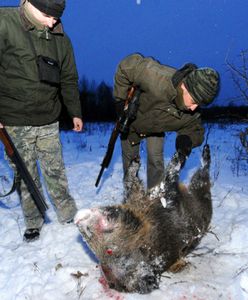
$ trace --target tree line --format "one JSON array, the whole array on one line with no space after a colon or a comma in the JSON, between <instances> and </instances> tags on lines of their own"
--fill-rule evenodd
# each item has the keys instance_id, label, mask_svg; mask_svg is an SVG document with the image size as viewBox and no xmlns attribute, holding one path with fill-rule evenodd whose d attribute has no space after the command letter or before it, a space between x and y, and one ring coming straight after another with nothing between
<instances>
[{"instance_id":1,"label":"tree line","mask_svg":"<svg viewBox=\"0 0 248 300\"><path fill-rule=\"evenodd\" d=\"M96 84L94 80L90 81L85 77L83 77L79 84L80 96L80 100L83 119L85 121L100 121L104 122L116 120L115 106L114 102L113 93L113 88L107 84L103 80L100 84ZM60 120L60 126L63 128L70 128L72 125L71 120L64 106L63 105Z\"/></svg>"}]
</instances>

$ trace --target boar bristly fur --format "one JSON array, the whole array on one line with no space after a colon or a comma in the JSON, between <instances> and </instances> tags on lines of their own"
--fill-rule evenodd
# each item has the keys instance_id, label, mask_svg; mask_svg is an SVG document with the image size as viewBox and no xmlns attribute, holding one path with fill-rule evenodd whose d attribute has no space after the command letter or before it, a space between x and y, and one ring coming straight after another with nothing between
<instances>
[{"instance_id":1,"label":"boar bristly fur","mask_svg":"<svg viewBox=\"0 0 248 300\"><path fill-rule=\"evenodd\" d=\"M209 227L212 214L209 171L210 163L210 151L209 146L205 144L202 155L202 167L198 169L192 178L188 188L179 182L179 178L182 161L179 155L175 154L165 171L165 178L159 186L146 193L142 181L137 177L140 164L137 160L133 161L124 179L125 193L122 205L102 207L79 211L75 218L75 222L84 238L98 259L105 277L110 287L120 291L131 292L148 293L159 287L160 278L162 273L167 270L179 259L185 256L197 246Z\"/></svg>"}]
</instances>

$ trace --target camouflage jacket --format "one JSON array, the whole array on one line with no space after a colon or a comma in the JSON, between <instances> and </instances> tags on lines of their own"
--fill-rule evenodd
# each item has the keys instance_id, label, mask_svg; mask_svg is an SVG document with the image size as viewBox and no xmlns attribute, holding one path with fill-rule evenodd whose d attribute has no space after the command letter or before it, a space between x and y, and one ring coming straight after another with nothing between
<instances>
[{"instance_id":1,"label":"camouflage jacket","mask_svg":"<svg viewBox=\"0 0 248 300\"><path fill-rule=\"evenodd\" d=\"M52 31L37 31L25 17L21 8L2 8L0 11L0 122L5 125L16 126L30 126L43 125L51 123L58 119L61 109L61 100L60 95L71 117L81 117L81 112L78 87L78 75L76 69L73 52L70 40L64 32L61 23L58 23ZM30 42L28 35L29 34L33 42L37 55L43 55L54 59L59 62L60 70L60 86L56 87L45 83L41 83L38 76L38 70L36 62L36 56Z\"/></svg>"},{"instance_id":2,"label":"camouflage jacket","mask_svg":"<svg viewBox=\"0 0 248 300\"><path fill-rule=\"evenodd\" d=\"M155 133L159 133L171 131L176 131L178 135L186 134L192 139L193 147L199 146L203 142L204 136L204 129L201 123L200 113L180 110L176 105L177 90L173 86L171 79L176 70L171 67L163 65L151 58L145 58L138 54L133 54L122 60L118 66L115 76L114 95L116 101L121 101L126 99L127 93L131 85L139 86L143 92L140 97L140 103L136 119L131 125L128 137L129 141L133 144L138 143L142 137Z\"/></svg>"}]
</instances>

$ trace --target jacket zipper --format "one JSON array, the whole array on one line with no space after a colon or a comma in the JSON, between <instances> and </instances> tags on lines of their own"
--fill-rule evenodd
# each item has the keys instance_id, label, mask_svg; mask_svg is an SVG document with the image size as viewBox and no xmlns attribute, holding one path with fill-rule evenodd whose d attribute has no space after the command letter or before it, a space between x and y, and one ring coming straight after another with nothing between
<instances>
[{"instance_id":1,"label":"jacket zipper","mask_svg":"<svg viewBox=\"0 0 248 300\"><path fill-rule=\"evenodd\" d=\"M48 27L45 28L45 32L46 40L50 39L49 38L48 29Z\"/></svg>"}]
</instances>

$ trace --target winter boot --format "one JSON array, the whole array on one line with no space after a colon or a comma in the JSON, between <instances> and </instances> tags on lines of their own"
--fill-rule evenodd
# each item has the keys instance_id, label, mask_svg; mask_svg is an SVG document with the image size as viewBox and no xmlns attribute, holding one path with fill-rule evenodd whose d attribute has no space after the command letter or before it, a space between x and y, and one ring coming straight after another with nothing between
<instances>
[{"instance_id":1,"label":"winter boot","mask_svg":"<svg viewBox=\"0 0 248 300\"><path fill-rule=\"evenodd\" d=\"M32 242L39 239L40 233L40 229L38 228L29 228L31 229L26 229L23 237L23 240L27 242Z\"/></svg>"}]
</instances>

